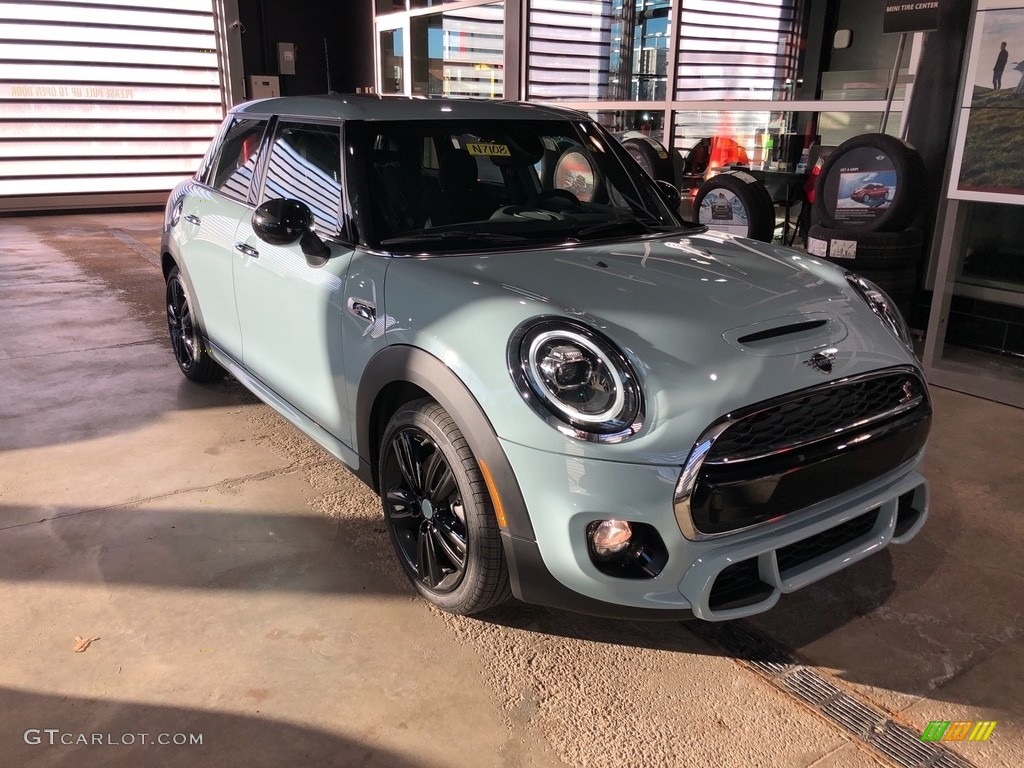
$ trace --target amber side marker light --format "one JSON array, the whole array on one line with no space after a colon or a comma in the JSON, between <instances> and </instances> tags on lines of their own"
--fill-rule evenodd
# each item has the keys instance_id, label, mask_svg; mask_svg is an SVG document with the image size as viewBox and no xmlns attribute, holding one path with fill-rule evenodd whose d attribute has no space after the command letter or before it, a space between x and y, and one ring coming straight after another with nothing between
<instances>
[{"instance_id":1,"label":"amber side marker light","mask_svg":"<svg viewBox=\"0 0 1024 768\"><path fill-rule=\"evenodd\" d=\"M496 518L500 528L504 529L507 527L506 523L506 519L501 498L497 491L489 468L485 462L478 459L478 463L484 480L492 500Z\"/></svg>"}]
</instances>

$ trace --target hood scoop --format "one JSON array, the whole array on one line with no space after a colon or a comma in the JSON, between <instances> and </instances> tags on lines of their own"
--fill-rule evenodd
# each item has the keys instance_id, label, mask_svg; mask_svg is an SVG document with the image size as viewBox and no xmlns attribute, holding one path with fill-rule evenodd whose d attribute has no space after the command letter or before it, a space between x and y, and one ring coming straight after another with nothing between
<instances>
[{"instance_id":1,"label":"hood scoop","mask_svg":"<svg viewBox=\"0 0 1024 768\"><path fill-rule=\"evenodd\" d=\"M760 356L772 356L796 354L835 345L846 338L848 332L844 324L831 314L818 312L787 316L763 321L728 331L722 337L735 347L749 354Z\"/></svg>"},{"instance_id":2,"label":"hood scoop","mask_svg":"<svg viewBox=\"0 0 1024 768\"><path fill-rule=\"evenodd\" d=\"M742 345L756 344L787 335L809 331L819 328L827 324L827 320L818 319L800 322L765 329L738 338L737 342Z\"/></svg>"}]
</instances>

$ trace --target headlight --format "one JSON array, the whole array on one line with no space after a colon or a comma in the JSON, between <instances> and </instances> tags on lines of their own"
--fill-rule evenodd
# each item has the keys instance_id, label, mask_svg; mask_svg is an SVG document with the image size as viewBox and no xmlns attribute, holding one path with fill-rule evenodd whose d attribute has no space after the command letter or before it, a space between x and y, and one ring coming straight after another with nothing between
<instances>
[{"instance_id":1,"label":"headlight","mask_svg":"<svg viewBox=\"0 0 1024 768\"><path fill-rule=\"evenodd\" d=\"M912 349L912 341L909 329L901 313L893 301L884 291L871 281L852 273L846 272L846 279L857 292L867 303L872 310L883 322L908 348Z\"/></svg>"},{"instance_id":2,"label":"headlight","mask_svg":"<svg viewBox=\"0 0 1024 768\"><path fill-rule=\"evenodd\" d=\"M570 320L550 319L523 325L510 339L508 353L509 370L521 393L540 415L565 434L582 439L605 442L615 442L626 438L638 431L642 423L643 407L641 392L635 375L625 356L608 340L589 327Z\"/></svg>"}]
</instances>

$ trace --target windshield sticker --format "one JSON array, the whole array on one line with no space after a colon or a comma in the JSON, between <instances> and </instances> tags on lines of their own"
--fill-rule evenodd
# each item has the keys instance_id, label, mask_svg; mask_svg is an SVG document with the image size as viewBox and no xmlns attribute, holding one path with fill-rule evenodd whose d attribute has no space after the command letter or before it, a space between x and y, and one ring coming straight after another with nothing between
<instances>
[{"instance_id":1,"label":"windshield sticker","mask_svg":"<svg viewBox=\"0 0 1024 768\"><path fill-rule=\"evenodd\" d=\"M494 157L511 157L511 153L510 149L507 145L492 143L467 143L466 148L469 154L473 156Z\"/></svg>"}]
</instances>

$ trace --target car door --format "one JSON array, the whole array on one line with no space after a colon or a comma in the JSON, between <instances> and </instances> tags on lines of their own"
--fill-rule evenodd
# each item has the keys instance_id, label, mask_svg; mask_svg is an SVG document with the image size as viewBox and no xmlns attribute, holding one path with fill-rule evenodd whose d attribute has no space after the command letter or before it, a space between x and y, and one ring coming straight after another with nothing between
<instances>
[{"instance_id":1,"label":"car door","mask_svg":"<svg viewBox=\"0 0 1024 768\"><path fill-rule=\"evenodd\" d=\"M234 233L235 262L234 269L235 300L242 333L242 359L246 368L291 405L346 444L351 438L343 370L342 327L344 307L344 285L353 251L345 238L341 217L342 179L340 129L337 125L279 120L267 150L267 161L260 203L275 199L293 199L307 204L313 215L316 232L330 249L330 256L323 264L310 263L298 242L275 246L261 239L253 230L251 217L243 217Z\"/></svg>"},{"instance_id":2,"label":"car door","mask_svg":"<svg viewBox=\"0 0 1024 768\"><path fill-rule=\"evenodd\" d=\"M268 123L266 119L234 118L222 133L213 163L203 186L197 185L194 192L183 199L180 224L181 234L180 252L185 255L185 268L194 296L194 303L201 312L204 334L218 347L236 359L242 359L242 337L234 296L233 265L235 259L234 236L239 220L247 220L252 215L249 199L253 176L258 165L259 149Z\"/></svg>"}]
</instances>

